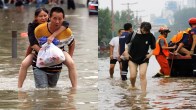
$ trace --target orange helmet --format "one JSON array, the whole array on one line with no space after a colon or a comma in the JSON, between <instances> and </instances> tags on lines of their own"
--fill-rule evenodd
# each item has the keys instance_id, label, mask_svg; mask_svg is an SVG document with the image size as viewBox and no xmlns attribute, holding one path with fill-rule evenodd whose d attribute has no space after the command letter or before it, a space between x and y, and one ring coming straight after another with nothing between
<instances>
[{"instance_id":1,"label":"orange helmet","mask_svg":"<svg viewBox=\"0 0 196 110\"><path fill-rule=\"evenodd\" d=\"M191 17L193 18L190 18L188 22L189 22L190 26L192 24L196 24L196 18L195 17Z\"/></svg>"},{"instance_id":2,"label":"orange helmet","mask_svg":"<svg viewBox=\"0 0 196 110\"><path fill-rule=\"evenodd\" d=\"M160 26L159 32L167 32L167 33L171 32L168 27L164 26L162 26L161 28Z\"/></svg>"}]
</instances>

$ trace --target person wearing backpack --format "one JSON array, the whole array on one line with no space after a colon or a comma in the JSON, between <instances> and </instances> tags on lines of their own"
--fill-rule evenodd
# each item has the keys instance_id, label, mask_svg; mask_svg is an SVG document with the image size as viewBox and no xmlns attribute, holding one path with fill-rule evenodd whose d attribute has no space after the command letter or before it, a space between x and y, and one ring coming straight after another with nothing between
<instances>
[{"instance_id":1,"label":"person wearing backpack","mask_svg":"<svg viewBox=\"0 0 196 110\"><path fill-rule=\"evenodd\" d=\"M169 55L169 49L172 50L170 49L175 49L176 47L176 45L172 46L173 47L168 47L167 39L166 39L168 35L169 32L170 34L170 30L165 26L162 27L161 26L159 30L160 34L156 42L156 47L153 52L153 53L155 56L160 66L161 67L160 72L159 72L155 75L152 77L158 77L162 76L166 77L170 77L170 69L171 71L167 58Z\"/></svg>"},{"instance_id":2,"label":"person wearing backpack","mask_svg":"<svg viewBox=\"0 0 196 110\"><path fill-rule=\"evenodd\" d=\"M168 42L169 47L171 47L175 45L177 45L177 47L175 51L174 52L175 55L179 54L187 56L190 56L191 55L189 49L190 51L190 48L192 43L191 39L188 38L190 38L189 33L191 29L192 28L187 28L187 29L183 31L179 31L177 34L172 37L169 43Z\"/></svg>"},{"instance_id":3,"label":"person wearing backpack","mask_svg":"<svg viewBox=\"0 0 196 110\"><path fill-rule=\"evenodd\" d=\"M178 32L171 40L169 44L170 47L173 44L177 44L178 47L177 48L175 52L174 53L174 54L178 54L179 53L186 56L190 56L189 57L195 53L196 53L195 44L196 46L196 18L192 17L194 18L190 18L188 21L189 24L191 28L187 28L186 30Z\"/></svg>"},{"instance_id":4,"label":"person wearing backpack","mask_svg":"<svg viewBox=\"0 0 196 110\"><path fill-rule=\"evenodd\" d=\"M130 47L126 46L125 50L125 56L129 56L129 68L131 68L130 71L130 78L131 84L129 88L127 89L136 89L135 84L138 71L139 73L140 75L140 83L142 92L145 93L146 91L147 83L146 76L147 68L149 60L149 58L153 55L153 51L155 48L155 39L154 35L150 32L151 28L151 24L148 22L142 22L140 26L140 31L136 33L136 34L132 40L131 39L131 37L128 38L126 42L126 45L127 45L131 42L131 45L129 46ZM151 49L150 53L149 51L149 46ZM139 71L137 69L139 66Z\"/></svg>"},{"instance_id":5,"label":"person wearing backpack","mask_svg":"<svg viewBox=\"0 0 196 110\"><path fill-rule=\"evenodd\" d=\"M127 80L128 66L128 60L124 57L125 45L127 38L130 34L131 32L132 34L133 29L132 28L132 24L130 23L125 23L124 26L124 31L120 37L119 40L119 49L120 61L122 66L121 77L123 81Z\"/></svg>"}]
</instances>

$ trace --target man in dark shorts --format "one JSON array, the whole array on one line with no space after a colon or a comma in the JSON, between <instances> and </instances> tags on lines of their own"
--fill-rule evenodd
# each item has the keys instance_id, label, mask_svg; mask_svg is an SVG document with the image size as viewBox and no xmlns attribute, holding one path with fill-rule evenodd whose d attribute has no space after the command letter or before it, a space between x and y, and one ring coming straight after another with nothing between
<instances>
[{"instance_id":1,"label":"man in dark shorts","mask_svg":"<svg viewBox=\"0 0 196 110\"><path fill-rule=\"evenodd\" d=\"M117 61L119 61L119 54L118 50L119 46L119 38L124 30L123 29L119 29L118 34L118 36L113 38L112 39L109 44L110 44L110 71L109 69L110 74L110 78L113 78L114 70L115 65ZM119 62L120 67L120 76L121 74L121 68L122 68Z\"/></svg>"}]
</instances>

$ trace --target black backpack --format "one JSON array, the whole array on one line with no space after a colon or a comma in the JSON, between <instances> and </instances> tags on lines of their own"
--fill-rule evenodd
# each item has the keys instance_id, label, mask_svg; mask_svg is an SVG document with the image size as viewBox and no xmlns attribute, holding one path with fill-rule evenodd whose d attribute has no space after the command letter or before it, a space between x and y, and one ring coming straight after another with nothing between
<instances>
[{"instance_id":1,"label":"black backpack","mask_svg":"<svg viewBox=\"0 0 196 110\"><path fill-rule=\"evenodd\" d=\"M138 31L133 31L132 36L131 34L128 36L131 36L130 42L128 44L128 51L130 54L130 51L133 39L134 39L137 32Z\"/></svg>"}]
</instances>

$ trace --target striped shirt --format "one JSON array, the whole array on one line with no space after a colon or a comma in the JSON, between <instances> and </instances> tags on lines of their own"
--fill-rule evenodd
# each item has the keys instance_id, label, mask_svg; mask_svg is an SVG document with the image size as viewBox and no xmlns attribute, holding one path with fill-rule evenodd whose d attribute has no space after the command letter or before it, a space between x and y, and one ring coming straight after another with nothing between
<instances>
[{"instance_id":1,"label":"striped shirt","mask_svg":"<svg viewBox=\"0 0 196 110\"><path fill-rule=\"evenodd\" d=\"M65 49L63 48L67 45L69 46L73 43L74 39L74 35L73 37L72 32L70 28L68 28L55 37L56 38L61 42L57 45L57 46L63 50ZM42 24L41 24L37 27L36 28L34 32L35 33L35 37L38 39L44 36L48 37L53 34L49 31L48 24L49 23L44 23ZM51 73L60 72L62 68L62 63L60 64L48 67L40 68L39 69L43 70L43 71ZM39 67L36 67L36 63L37 57L36 55L33 60L33 69L34 69ZM36 54L37 56L37 53Z\"/></svg>"}]
</instances>

